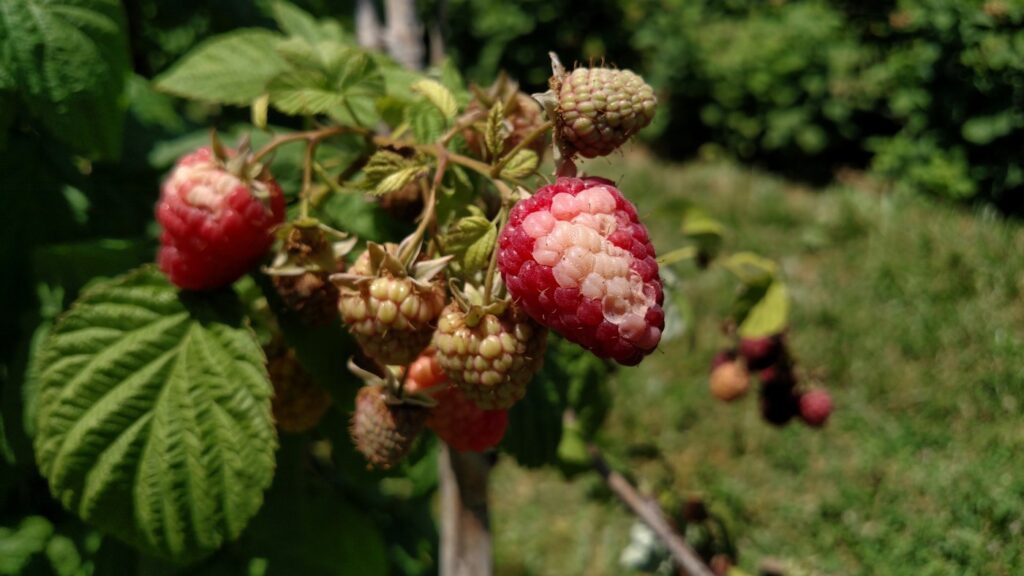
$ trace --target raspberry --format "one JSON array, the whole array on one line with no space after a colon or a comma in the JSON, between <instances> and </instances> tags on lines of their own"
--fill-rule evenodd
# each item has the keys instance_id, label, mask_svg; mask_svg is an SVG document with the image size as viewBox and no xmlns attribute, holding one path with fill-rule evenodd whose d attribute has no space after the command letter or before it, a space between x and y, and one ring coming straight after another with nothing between
<instances>
[{"instance_id":1,"label":"raspberry","mask_svg":"<svg viewBox=\"0 0 1024 576\"><path fill-rule=\"evenodd\" d=\"M410 392L421 392L431 395L437 403L430 411L425 425L435 432L439 438L455 450L480 452L496 446L502 440L508 425L508 415L506 410L483 410L470 400L457 388L448 385L448 380L435 355L431 353L420 356L409 368L405 383L405 391Z\"/></svg>"},{"instance_id":2,"label":"raspberry","mask_svg":"<svg viewBox=\"0 0 1024 576\"><path fill-rule=\"evenodd\" d=\"M758 376L763 386L790 390L794 388L796 384L796 376L790 363L786 362L779 362L760 370Z\"/></svg>"},{"instance_id":3,"label":"raspberry","mask_svg":"<svg viewBox=\"0 0 1024 576\"><path fill-rule=\"evenodd\" d=\"M728 362L732 362L736 359L737 355L735 351L731 349L725 349L717 352L713 358L711 364L711 372L719 366Z\"/></svg>"},{"instance_id":4,"label":"raspberry","mask_svg":"<svg viewBox=\"0 0 1024 576\"><path fill-rule=\"evenodd\" d=\"M437 318L445 304L445 293L441 279L433 278L440 270L419 278L407 275L403 267L394 257L397 247L372 245L357 260L348 274L332 276L341 283L339 309L343 320L366 354L382 363L392 365L406 365L413 361L429 344ZM371 258L371 252L375 252L379 258ZM384 262L375 269L374 262Z\"/></svg>"},{"instance_id":5,"label":"raspberry","mask_svg":"<svg viewBox=\"0 0 1024 576\"><path fill-rule=\"evenodd\" d=\"M732 361L727 361L716 367L712 372L710 378L710 390L715 397L721 400L729 402L741 398L749 390L749 374L740 362Z\"/></svg>"},{"instance_id":6,"label":"raspberry","mask_svg":"<svg viewBox=\"0 0 1024 576\"><path fill-rule=\"evenodd\" d=\"M762 416L767 422L777 426L784 425L800 412L799 397L792 390L769 387L763 387L761 391L760 405Z\"/></svg>"},{"instance_id":7,"label":"raspberry","mask_svg":"<svg viewBox=\"0 0 1024 576\"><path fill-rule=\"evenodd\" d=\"M309 430L317 425L330 407L332 398L326 389L318 384L300 364L291 349L281 353L269 354L268 371L274 387L274 396L272 402L273 415L278 428L284 432L299 433Z\"/></svg>"},{"instance_id":8,"label":"raspberry","mask_svg":"<svg viewBox=\"0 0 1024 576\"><path fill-rule=\"evenodd\" d=\"M783 356L785 348L781 334L757 338L741 338L739 349L740 355L746 360L748 368L752 370L760 370L773 364Z\"/></svg>"},{"instance_id":9,"label":"raspberry","mask_svg":"<svg viewBox=\"0 0 1024 576\"><path fill-rule=\"evenodd\" d=\"M285 211L283 194L277 183L266 172L254 179L244 178L230 172L209 148L205 147L181 158L163 184L161 196L156 208L156 217L162 228L158 261L160 268L177 287L190 290L208 290L222 287L232 283L257 264L273 243L272 229L283 221Z\"/></svg>"},{"instance_id":10,"label":"raspberry","mask_svg":"<svg viewBox=\"0 0 1024 576\"><path fill-rule=\"evenodd\" d=\"M499 239L499 266L508 290L517 303L536 321L603 358L611 358L624 365L636 365L657 347L664 327L663 290L654 251L646 228L638 221L635 208L610 181L599 178L559 178L555 183L541 188L530 198L518 202L510 212L509 220Z\"/></svg>"},{"instance_id":11,"label":"raspberry","mask_svg":"<svg viewBox=\"0 0 1024 576\"><path fill-rule=\"evenodd\" d=\"M328 325L338 319L338 289L329 279L330 274L341 270L344 265L337 259L351 246L340 242L337 247L330 242L325 232L315 222L295 223L286 232L282 252L272 267L265 270L271 279L285 306L297 314L304 323L313 326Z\"/></svg>"},{"instance_id":12,"label":"raspberry","mask_svg":"<svg viewBox=\"0 0 1024 576\"><path fill-rule=\"evenodd\" d=\"M509 408L524 396L527 385L541 368L546 344L546 331L535 324L515 306L509 305L501 315L483 314L475 324L457 303L452 303L442 312L433 341L439 363L454 385L481 408L490 410Z\"/></svg>"},{"instance_id":13,"label":"raspberry","mask_svg":"<svg viewBox=\"0 0 1024 576\"><path fill-rule=\"evenodd\" d=\"M651 87L639 76L631 71L605 68L577 68L570 73L556 74L551 78L551 88L557 97L557 108L555 116L556 130L563 153L569 158L576 152L586 158L606 156L621 146L635 133L649 124L654 117L657 100Z\"/></svg>"},{"instance_id":14,"label":"raspberry","mask_svg":"<svg viewBox=\"0 0 1024 576\"><path fill-rule=\"evenodd\" d=\"M422 429L427 415L427 410L421 406L400 403L387 392L385 387L377 385L368 385L362 387L357 394L355 401L355 407L350 426L350 433L358 451L362 453L372 467L389 469L401 461L409 452Z\"/></svg>"},{"instance_id":15,"label":"raspberry","mask_svg":"<svg viewBox=\"0 0 1024 576\"><path fill-rule=\"evenodd\" d=\"M799 409L800 415L804 422L813 427L821 427L826 423L833 410L833 403L830 395L826 390L820 389L813 389L801 395L799 401Z\"/></svg>"}]
</instances>

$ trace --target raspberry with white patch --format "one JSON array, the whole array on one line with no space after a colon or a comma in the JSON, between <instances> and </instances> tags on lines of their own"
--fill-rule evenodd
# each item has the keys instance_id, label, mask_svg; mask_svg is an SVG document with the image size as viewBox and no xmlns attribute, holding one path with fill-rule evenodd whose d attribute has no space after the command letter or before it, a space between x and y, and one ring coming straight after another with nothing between
<instances>
[{"instance_id":1,"label":"raspberry with white patch","mask_svg":"<svg viewBox=\"0 0 1024 576\"><path fill-rule=\"evenodd\" d=\"M158 260L160 268L177 287L192 290L207 290L223 287L237 280L261 260L273 243L272 229L283 221L285 210L283 194L277 183L265 172L257 178L249 179L233 173L214 154L210 148L204 147L180 159L162 186L161 197L156 208L156 218L162 227Z\"/></svg>"},{"instance_id":2,"label":"raspberry with white patch","mask_svg":"<svg viewBox=\"0 0 1024 576\"><path fill-rule=\"evenodd\" d=\"M405 382L405 392L410 393L424 393L436 400L436 405L430 409L426 424L438 437L452 448L461 452L470 451L479 452L496 446L504 436L508 426L508 410L487 410L480 408L457 388L450 385L435 355L431 352L421 356L409 366Z\"/></svg>"},{"instance_id":3,"label":"raspberry with white patch","mask_svg":"<svg viewBox=\"0 0 1024 576\"><path fill-rule=\"evenodd\" d=\"M646 227L639 222L635 208L610 181L600 178L573 178L563 177L516 204L500 237L498 263L507 288L515 301L536 321L603 358L610 358L624 365L636 365L656 348L664 328L663 289L653 248Z\"/></svg>"}]
</instances>

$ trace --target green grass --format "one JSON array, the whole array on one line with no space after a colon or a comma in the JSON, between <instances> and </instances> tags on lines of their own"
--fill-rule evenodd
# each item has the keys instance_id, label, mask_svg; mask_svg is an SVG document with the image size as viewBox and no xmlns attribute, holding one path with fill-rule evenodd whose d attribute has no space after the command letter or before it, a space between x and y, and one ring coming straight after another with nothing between
<instances>
[{"instance_id":1,"label":"green grass","mask_svg":"<svg viewBox=\"0 0 1024 576\"><path fill-rule=\"evenodd\" d=\"M778 430L760 420L754 394L731 406L714 401L707 391L707 364L722 342L718 327L735 288L726 271L676 267L685 297L697 314L687 334L666 343L638 368L619 371L613 383L615 401L602 442L622 459L630 446L655 443L666 457L672 474L639 463L634 472L643 484L668 481L676 495L702 494L713 510L729 518L743 567L751 572L766 555L779 559L795 574L1019 574L1024 572L1024 346L1024 228L991 215L877 192L867 187L815 191L728 164L663 165L641 158L629 158L624 169L599 162L587 169L616 179L638 205L662 253L679 245L679 216L684 203L693 200L729 226L728 250L751 249L780 261L793 301L790 342L806 381L817 380L832 391L838 408L827 428L819 433L797 423ZM554 471L526 472L505 459L495 472L493 516L498 574L620 574L617 556L627 541L631 517L614 502L592 498L593 479L566 482Z\"/></svg>"}]
</instances>

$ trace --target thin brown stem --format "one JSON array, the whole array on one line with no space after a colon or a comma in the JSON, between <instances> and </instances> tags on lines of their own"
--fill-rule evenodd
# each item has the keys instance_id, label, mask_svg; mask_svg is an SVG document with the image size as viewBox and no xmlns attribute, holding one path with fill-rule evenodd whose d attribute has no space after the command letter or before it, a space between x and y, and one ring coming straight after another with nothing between
<instances>
[{"instance_id":1,"label":"thin brown stem","mask_svg":"<svg viewBox=\"0 0 1024 576\"><path fill-rule=\"evenodd\" d=\"M497 178L503 169L514 156L521 150L533 143L537 138L542 136L553 127L554 123L552 121L548 121L533 130L522 140L506 154L502 158L498 163L493 166L490 173L491 177Z\"/></svg>"},{"instance_id":2,"label":"thin brown stem","mask_svg":"<svg viewBox=\"0 0 1024 576\"><path fill-rule=\"evenodd\" d=\"M593 466L605 481L608 486L630 509L637 516L654 531L665 544L673 558L686 575L693 576L714 576L713 572L708 568L694 550L680 537L669 523L659 505L653 500L640 494L625 477L611 468L597 447L591 443L588 448Z\"/></svg>"},{"instance_id":3,"label":"thin brown stem","mask_svg":"<svg viewBox=\"0 0 1024 576\"><path fill-rule=\"evenodd\" d=\"M303 220L309 218L309 208L311 191L313 167L315 160L315 152L319 141L310 139L307 143L303 164L303 172L302 185L300 193L300 216Z\"/></svg>"},{"instance_id":4,"label":"thin brown stem","mask_svg":"<svg viewBox=\"0 0 1024 576\"><path fill-rule=\"evenodd\" d=\"M445 155L449 162L472 170L490 179L502 195L503 199L510 199L514 197L513 191L506 183L499 179L491 177L489 164L452 152L433 144L416 144L398 141L385 136L377 136L373 138L373 143L378 146L388 146L398 148L412 148L418 151L435 156Z\"/></svg>"},{"instance_id":5,"label":"thin brown stem","mask_svg":"<svg viewBox=\"0 0 1024 576\"><path fill-rule=\"evenodd\" d=\"M458 133L467 128L483 116L484 112L482 111L474 111L472 112L468 112L458 119L455 124L439 141L441 144L446 146Z\"/></svg>"},{"instance_id":6,"label":"thin brown stem","mask_svg":"<svg viewBox=\"0 0 1024 576\"><path fill-rule=\"evenodd\" d=\"M408 264L407 260L421 241L431 221L434 217L437 193L448 165L448 155L442 146L437 146L440 150L437 154L438 162L431 187L425 200L420 222L413 234L414 241L407 245L408 253L399 254L399 259Z\"/></svg>"},{"instance_id":7,"label":"thin brown stem","mask_svg":"<svg viewBox=\"0 0 1024 576\"><path fill-rule=\"evenodd\" d=\"M324 139L345 133L364 133L366 130L347 126L332 126L316 130L297 132L277 136L253 154L252 162L258 161L265 157L282 145L297 141L318 142Z\"/></svg>"}]
</instances>

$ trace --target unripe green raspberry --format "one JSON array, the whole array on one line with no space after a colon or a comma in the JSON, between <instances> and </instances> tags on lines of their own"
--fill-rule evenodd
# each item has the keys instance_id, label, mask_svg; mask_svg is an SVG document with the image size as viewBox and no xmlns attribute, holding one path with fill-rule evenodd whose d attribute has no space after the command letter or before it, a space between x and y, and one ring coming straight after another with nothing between
<instances>
[{"instance_id":1,"label":"unripe green raspberry","mask_svg":"<svg viewBox=\"0 0 1024 576\"><path fill-rule=\"evenodd\" d=\"M356 396L355 407L350 426L350 433L358 451L364 455L372 467L388 469L399 463L408 453L423 428L428 412L423 406L404 404L394 400L383 386L368 385L361 388Z\"/></svg>"},{"instance_id":2,"label":"unripe green raspberry","mask_svg":"<svg viewBox=\"0 0 1024 576\"><path fill-rule=\"evenodd\" d=\"M526 387L542 366L547 333L545 329L534 322L511 304L501 315L486 314L473 326L469 326L467 314L454 302L444 309L439 319L433 342L438 361L452 383L481 408L489 410L509 408L525 395Z\"/></svg>"},{"instance_id":3,"label":"unripe green raspberry","mask_svg":"<svg viewBox=\"0 0 1024 576\"><path fill-rule=\"evenodd\" d=\"M445 293L441 282L438 278L425 283L408 276L396 276L385 268L375 272L372 268L368 251L362 254L350 270L350 275L362 278L340 288L339 309L342 319L367 355L387 365L403 365L412 362L429 344L436 319L445 305Z\"/></svg>"},{"instance_id":4,"label":"unripe green raspberry","mask_svg":"<svg viewBox=\"0 0 1024 576\"><path fill-rule=\"evenodd\" d=\"M552 90L557 97L556 128L563 153L567 156L578 154L586 158L591 158L608 155L622 145L635 133L649 124L654 117L657 100L651 87L638 75L629 70L619 70L607 68L578 68L569 73L551 79Z\"/></svg>"}]
</instances>

